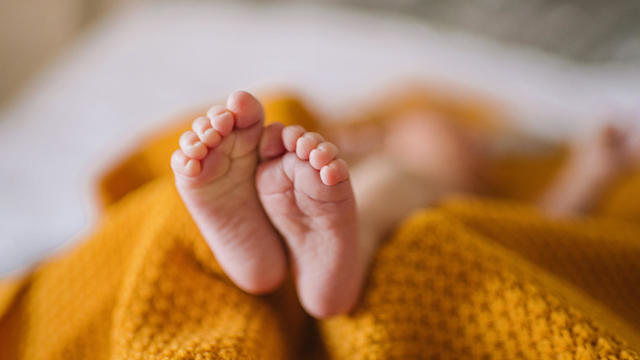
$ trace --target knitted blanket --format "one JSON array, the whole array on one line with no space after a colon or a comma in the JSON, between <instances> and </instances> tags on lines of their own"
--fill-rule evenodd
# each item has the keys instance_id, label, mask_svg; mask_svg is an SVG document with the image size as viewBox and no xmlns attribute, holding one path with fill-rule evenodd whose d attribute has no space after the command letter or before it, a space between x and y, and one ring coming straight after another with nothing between
<instances>
[{"instance_id":1,"label":"knitted blanket","mask_svg":"<svg viewBox=\"0 0 640 360\"><path fill-rule=\"evenodd\" d=\"M457 198L411 216L387 239L376 256L361 300L353 313L324 321L310 320L299 307L290 281L277 292L267 296L251 296L236 288L221 270L176 193L168 165L179 131L171 131L155 138L104 176L99 188L105 212L94 232L75 246L43 262L27 274L3 281L0 287L0 359L283 359L292 358L367 359L415 358L444 359L640 359L640 200L640 176L630 174L613 187L590 218L567 220L549 219L526 202L544 183L559 162L549 157L496 160L492 185L502 199ZM312 127L309 113L295 100L281 97L265 105L269 121L300 122Z\"/></svg>"}]
</instances>

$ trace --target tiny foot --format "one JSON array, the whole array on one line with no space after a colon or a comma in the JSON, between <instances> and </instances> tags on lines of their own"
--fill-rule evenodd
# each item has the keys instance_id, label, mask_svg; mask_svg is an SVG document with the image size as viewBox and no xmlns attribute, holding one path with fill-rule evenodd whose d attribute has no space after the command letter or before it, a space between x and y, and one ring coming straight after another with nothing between
<instances>
[{"instance_id":1,"label":"tiny foot","mask_svg":"<svg viewBox=\"0 0 640 360\"><path fill-rule=\"evenodd\" d=\"M263 130L264 114L261 104L249 93L238 91L229 96L226 106L213 106L205 116L193 120L192 130L185 132L179 140L180 148L174 152L171 161L177 190L191 215L224 271L239 287L250 293L263 293L271 291L279 286L286 274L286 262L285 253L278 235L266 216L257 195L254 179L257 162L257 149Z\"/></svg>"},{"instance_id":2,"label":"tiny foot","mask_svg":"<svg viewBox=\"0 0 640 360\"><path fill-rule=\"evenodd\" d=\"M265 129L260 148L262 161L257 170L256 184L264 209L274 225L284 238L289 249L295 279L301 304L314 317L323 318L347 312L355 305L362 285L368 260L359 247L356 206L346 163L337 157L337 146L325 141L318 133L306 132L304 128L297 126L282 127L279 123Z\"/></svg>"}]
</instances>

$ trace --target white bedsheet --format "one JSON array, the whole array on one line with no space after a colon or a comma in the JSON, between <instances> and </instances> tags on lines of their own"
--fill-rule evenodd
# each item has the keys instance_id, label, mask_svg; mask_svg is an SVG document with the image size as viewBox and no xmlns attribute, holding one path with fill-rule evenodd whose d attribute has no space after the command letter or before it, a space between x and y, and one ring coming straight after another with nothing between
<instances>
[{"instance_id":1,"label":"white bedsheet","mask_svg":"<svg viewBox=\"0 0 640 360\"><path fill-rule=\"evenodd\" d=\"M640 99L640 73L637 69L606 67L588 68L565 62L529 49L508 48L467 35L442 32L403 18L344 12L336 9L289 5L267 7L183 1L146 3L122 10L98 24L34 79L20 96L0 112L0 236L0 273L20 268L65 243L77 238L90 227L96 216L93 206L93 180L105 164L136 144L137 139L148 130L164 124L172 114L219 99L234 89L263 89L285 86L308 96L320 110L329 113L348 111L354 101L360 102L403 79L445 82L478 90L508 104L516 123L525 130L551 137L561 137L597 123L598 115L612 107L629 106Z\"/></svg>"}]
</instances>

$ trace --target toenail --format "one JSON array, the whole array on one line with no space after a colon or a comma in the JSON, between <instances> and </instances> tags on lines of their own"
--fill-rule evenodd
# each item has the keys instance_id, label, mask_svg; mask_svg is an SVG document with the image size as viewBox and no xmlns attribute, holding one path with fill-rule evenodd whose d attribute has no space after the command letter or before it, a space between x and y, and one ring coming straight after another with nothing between
<instances>
[{"instance_id":1,"label":"toenail","mask_svg":"<svg viewBox=\"0 0 640 360\"><path fill-rule=\"evenodd\" d=\"M215 115L211 118L211 123L215 126L217 123L218 125L224 120L225 120L230 117L232 118L233 116L230 112L226 111L225 112Z\"/></svg>"},{"instance_id":2,"label":"toenail","mask_svg":"<svg viewBox=\"0 0 640 360\"><path fill-rule=\"evenodd\" d=\"M211 118L228 111L224 106L218 105L216 106L214 106L207 111L207 116Z\"/></svg>"},{"instance_id":3,"label":"toenail","mask_svg":"<svg viewBox=\"0 0 640 360\"><path fill-rule=\"evenodd\" d=\"M231 112L230 112L226 110L212 115L212 119L218 119L223 118L227 116L231 115Z\"/></svg>"},{"instance_id":4,"label":"toenail","mask_svg":"<svg viewBox=\"0 0 640 360\"><path fill-rule=\"evenodd\" d=\"M310 145L311 145L311 139L303 137L302 137L297 140L297 148L301 151L306 147Z\"/></svg>"},{"instance_id":5,"label":"toenail","mask_svg":"<svg viewBox=\"0 0 640 360\"><path fill-rule=\"evenodd\" d=\"M305 134L304 133L303 137L313 141L319 142L323 140L323 138L320 134L313 132L309 132Z\"/></svg>"},{"instance_id":6,"label":"toenail","mask_svg":"<svg viewBox=\"0 0 640 360\"><path fill-rule=\"evenodd\" d=\"M331 143L326 142L318 145L317 149L333 154L337 155L339 151L337 147L335 145Z\"/></svg>"}]
</instances>

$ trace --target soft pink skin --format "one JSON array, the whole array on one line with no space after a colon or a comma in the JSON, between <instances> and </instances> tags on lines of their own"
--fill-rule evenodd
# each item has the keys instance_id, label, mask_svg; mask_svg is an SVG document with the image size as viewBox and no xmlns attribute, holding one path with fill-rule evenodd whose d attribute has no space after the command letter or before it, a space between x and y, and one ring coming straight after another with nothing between
<instances>
[{"instance_id":1,"label":"soft pink skin","mask_svg":"<svg viewBox=\"0 0 640 360\"><path fill-rule=\"evenodd\" d=\"M270 292L281 284L286 274L286 257L280 238L273 228L263 210L257 195L255 185L255 172L258 160L258 145L263 131L264 113L261 105L254 97L245 92L238 91L229 96L226 107L217 106L210 109L205 117L194 119L193 129L184 133L180 139L180 149L175 151L171 160L176 186L187 208L226 274L243 290L256 294Z\"/></svg>"},{"instance_id":2,"label":"soft pink skin","mask_svg":"<svg viewBox=\"0 0 640 360\"><path fill-rule=\"evenodd\" d=\"M177 188L186 206L224 271L241 288L250 293L264 293L276 289L284 279L286 271L286 257L282 242L268 219L275 225L284 238L289 251L301 303L312 316L323 318L347 312L355 305L365 276L366 258L359 249L355 200L346 163L337 157L339 149L316 133L306 132L302 127L273 124L263 129L264 112L259 102L247 92L235 92L229 98L225 107L216 106L207 111L207 116L195 119L191 129L180 136L180 149L175 151L171 161ZM258 166L258 154L263 162Z\"/></svg>"},{"instance_id":3,"label":"soft pink skin","mask_svg":"<svg viewBox=\"0 0 640 360\"><path fill-rule=\"evenodd\" d=\"M356 303L364 278L367 260L359 249L355 198L352 189L346 164L343 160L337 158L337 148L332 144L324 141L319 134L306 132L301 126L290 126L283 129L281 124L273 124L264 131L259 154L263 161L258 167L256 184L263 206L271 221L283 236L290 253L294 275L301 304L313 317L324 318L348 312Z\"/></svg>"}]
</instances>

